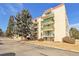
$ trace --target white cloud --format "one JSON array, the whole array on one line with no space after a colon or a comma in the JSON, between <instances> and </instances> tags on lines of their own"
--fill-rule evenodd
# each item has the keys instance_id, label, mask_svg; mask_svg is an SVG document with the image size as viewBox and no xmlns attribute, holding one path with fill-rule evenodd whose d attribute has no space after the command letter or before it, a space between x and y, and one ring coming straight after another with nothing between
<instances>
[{"instance_id":1,"label":"white cloud","mask_svg":"<svg viewBox=\"0 0 79 59\"><path fill-rule=\"evenodd\" d=\"M77 24L72 24L69 26L70 28L73 27L78 29L79 31L79 23L75 23Z\"/></svg>"},{"instance_id":2,"label":"white cloud","mask_svg":"<svg viewBox=\"0 0 79 59\"><path fill-rule=\"evenodd\" d=\"M13 7L14 6L10 4L6 4L7 10L8 13L15 14L17 13L17 10Z\"/></svg>"},{"instance_id":3,"label":"white cloud","mask_svg":"<svg viewBox=\"0 0 79 59\"><path fill-rule=\"evenodd\" d=\"M6 4L6 5L8 9L7 11L11 13L11 14L15 14L19 11L17 10L22 10L23 8L23 4L21 3L18 3L14 4Z\"/></svg>"}]
</instances>

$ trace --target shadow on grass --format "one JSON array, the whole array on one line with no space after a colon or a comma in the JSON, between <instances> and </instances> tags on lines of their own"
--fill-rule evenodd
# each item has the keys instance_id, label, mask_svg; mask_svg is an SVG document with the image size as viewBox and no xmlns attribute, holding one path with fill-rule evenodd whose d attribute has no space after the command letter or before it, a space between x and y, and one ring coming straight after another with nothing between
<instances>
[{"instance_id":1,"label":"shadow on grass","mask_svg":"<svg viewBox=\"0 0 79 59\"><path fill-rule=\"evenodd\" d=\"M0 54L0 56L15 56L17 54L13 53L2 53L4 54Z\"/></svg>"}]
</instances>

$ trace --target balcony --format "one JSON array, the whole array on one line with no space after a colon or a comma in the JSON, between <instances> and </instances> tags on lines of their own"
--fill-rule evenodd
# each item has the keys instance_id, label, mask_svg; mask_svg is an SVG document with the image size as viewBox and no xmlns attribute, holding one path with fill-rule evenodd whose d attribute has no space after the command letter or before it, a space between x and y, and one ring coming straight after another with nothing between
<instances>
[{"instance_id":1,"label":"balcony","mask_svg":"<svg viewBox=\"0 0 79 59\"><path fill-rule=\"evenodd\" d=\"M52 28L47 28L45 29L45 28L41 30L43 31L52 31L50 30L54 31L54 29Z\"/></svg>"},{"instance_id":2,"label":"balcony","mask_svg":"<svg viewBox=\"0 0 79 59\"><path fill-rule=\"evenodd\" d=\"M54 26L52 25L46 25L42 27L42 31L50 31L50 30L54 31Z\"/></svg>"},{"instance_id":3,"label":"balcony","mask_svg":"<svg viewBox=\"0 0 79 59\"><path fill-rule=\"evenodd\" d=\"M54 23L54 19L51 17L49 18L43 19L42 24L44 25Z\"/></svg>"},{"instance_id":4,"label":"balcony","mask_svg":"<svg viewBox=\"0 0 79 59\"><path fill-rule=\"evenodd\" d=\"M38 24L38 22L33 23L36 24Z\"/></svg>"},{"instance_id":5,"label":"balcony","mask_svg":"<svg viewBox=\"0 0 79 59\"><path fill-rule=\"evenodd\" d=\"M38 33L38 31L34 31L33 33Z\"/></svg>"},{"instance_id":6,"label":"balcony","mask_svg":"<svg viewBox=\"0 0 79 59\"><path fill-rule=\"evenodd\" d=\"M42 23L42 25L53 24L55 23L51 21L47 21L49 22Z\"/></svg>"},{"instance_id":7,"label":"balcony","mask_svg":"<svg viewBox=\"0 0 79 59\"><path fill-rule=\"evenodd\" d=\"M34 23L33 26L37 26L37 23Z\"/></svg>"},{"instance_id":8,"label":"balcony","mask_svg":"<svg viewBox=\"0 0 79 59\"><path fill-rule=\"evenodd\" d=\"M43 35L43 37L54 37L54 35Z\"/></svg>"},{"instance_id":9,"label":"balcony","mask_svg":"<svg viewBox=\"0 0 79 59\"><path fill-rule=\"evenodd\" d=\"M54 37L54 34L52 33L45 33L44 32L43 37Z\"/></svg>"},{"instance_id":10,"label":"balcony","mask_svg":"<svg viewBox=\"0 0 79 59\"><path fill-rule=\"evenodd\" d=\"M32 28L36 29L39 27L35 26Z\"/></svg>"},{"instance_id":11,"label":"balcony","mask_svg":"<svg viewBox=\"0 0 79 59\"><path fill-rule=\"evenodd\" d=\"M33 28L38 28L38 25L37 24L33 24Z\"/></svg>"}]
</instances>

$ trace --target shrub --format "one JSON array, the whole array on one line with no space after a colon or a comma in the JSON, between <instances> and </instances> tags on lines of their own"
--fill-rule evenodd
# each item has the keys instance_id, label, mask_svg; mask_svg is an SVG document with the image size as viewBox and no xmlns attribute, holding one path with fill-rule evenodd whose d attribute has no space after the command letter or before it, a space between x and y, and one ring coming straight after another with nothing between
<instances>
[{"instance_id":1,"label":"shrub","mask_svg":"<svg viewBox=\"0 0 79 59\"><path fill-rule=\"evenodd\" d=\"M54 37L50 37L50 41L54 41Z\"/></svg>"},{"instance_id":2,"label":"shrub","mask_svg":"<svg viewBox=\"0 0 79 59\"><path fill-rule=\"evenodd\" d=\"M33 37L32 40L38 40L38 38Z\"/></svg>"},{"instance_id":3,"label":"shrub","mask_svg":"<svg viewBox=\"0 0 79 59\"><path fill-rule=\"evenodd\" d=\"M42 39L38 39L38 41L44 41L44 39L40 38Z\"/></svg>"},{"instance_id":4,"label":"shrub","mask_svg":"<svg viewBox=\"0 0 79 59\"><path fill-rule=\"evenodd\" d=\"M75 44L75 39L73 38L71 38L67 36L63 38L63 42L73 44Z\"/></svg>"}]
</instances>

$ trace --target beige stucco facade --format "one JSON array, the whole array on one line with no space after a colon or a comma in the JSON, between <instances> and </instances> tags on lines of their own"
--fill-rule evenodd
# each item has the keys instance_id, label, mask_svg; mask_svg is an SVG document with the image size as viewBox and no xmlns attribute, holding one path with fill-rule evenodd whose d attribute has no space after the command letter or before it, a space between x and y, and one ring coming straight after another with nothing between
<instances>
[{"instance_id":1,"label":"beige stucco facade","mask_svg":"<svg viewBox=\"0 0 79 59\"><path fill-rule=\"evenodd\" d=\"M38 39L46 37L53 37L54 39L54 41L62 41L62 38L66 36L69 36L69 33L68 28L69 30L68 25L68 19L66 13L65 5L63 4L61 4L53 8L51 8L45 11L42 16L41 16L37 18L36 17L37 23L37 37ZM33 21L34 21L34 20L33 19Z\"/></svg>"},{"instance_id":2,"label":"beige stucco facade","mask_svg":"<svg viewBox=\"0 0 79 59\"><path fill-rule=\"evenodd\" d=\"M67 20L66 14L66 10L64 4L62 4L62 5L54 10L53 9L54 13L54 17L55 23L54 25L55 29L55 39L53 40L58 41L63 41L61 39L66 36L68 36L67 29L68 31L68 27L65 27L69 24L67 23L66 23L68 19Z\"/></svg>"}]
</instances>

